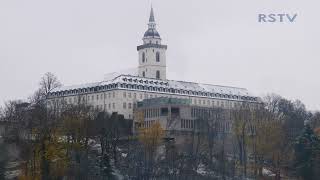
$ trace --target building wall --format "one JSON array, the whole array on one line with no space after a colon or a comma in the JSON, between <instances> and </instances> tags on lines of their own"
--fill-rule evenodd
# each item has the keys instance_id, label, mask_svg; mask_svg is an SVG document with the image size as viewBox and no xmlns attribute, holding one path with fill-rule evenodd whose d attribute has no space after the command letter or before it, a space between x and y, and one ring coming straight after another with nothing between
<instances>
[{"instance_id":1,"label":"building wall","mask_svg":"<svg viewBox=\"0 0 320 180\"><path fill-rule=\"evenodd\" d=\"M156 78L156 71L159 70L160 72L160 79L165 80L166 78L166 50L162 48L146 48L139 50L139 76L142 77L143 77L143 72L145 72L145 77L152 78ZM156 62L156 53L159 52L160 54L160 62ZM144 63L142 59L143 53L145 54L145 61Z\"/></svg>"},{"instance_id":2,"label":"building wall","mask_svg":"<svg viewBox=\"0 0 320 180\"><path fill-rule=\"evenodd\" d=\"M193 106L194 105L205 107L214 107L229 108L233 108L240 105L242 101L233 100L229 100L214 98L199 97L183 95L176 95L164 93L150 92L133 90L121 89L114 89L116 90L111 90L103 92L69 96L54 98L49 99L49 106L51 101L63 101L69 104L85 103L92 106L97 109L111 113L114 112L118 112L119 114L123 114L125 118L129 119L133 119L133 109L138 101L143 101L141 100L160 97L180 98L191 100Z\"/></svg>"}]
</instances>

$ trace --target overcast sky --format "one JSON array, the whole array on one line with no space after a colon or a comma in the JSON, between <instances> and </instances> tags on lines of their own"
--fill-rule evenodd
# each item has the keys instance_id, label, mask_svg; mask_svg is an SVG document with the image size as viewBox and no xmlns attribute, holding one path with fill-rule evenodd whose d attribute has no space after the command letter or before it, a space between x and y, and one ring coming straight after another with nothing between
<instances>
[{"instance_id":1,"label":"overcast sky","mask_svg":"<svg viewBox=\"0 0 320 180\"><path fill-rule=\"evenodd\" d=\"M320 0L303 1L299 0L164 0L153 0L153 5L158 29L164 44L168 45L167 55L168 77L170 79L243 87L257 95L262 96L268 93L276 93L290 99L300 99L312 110L320 110L320 19ZM0 0L0 104L10 99L25 99L37 89L40 78L45 72L54 72L64 85L68 85L102 81L104 74L138 66L138 58L136 47L142 43L142 37L147 28L147 23L150 10L150 0L58 0L51 1L40 0ZM287 13L291 15L298 14L295 23L258 23L258 17L259 13Z\"/></svg>"}]
</instances>

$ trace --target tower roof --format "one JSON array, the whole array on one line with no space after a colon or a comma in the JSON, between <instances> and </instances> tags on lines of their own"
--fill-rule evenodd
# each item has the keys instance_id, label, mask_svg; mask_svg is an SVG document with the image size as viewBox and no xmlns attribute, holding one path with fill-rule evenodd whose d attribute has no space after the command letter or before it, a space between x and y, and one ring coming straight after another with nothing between
<instances>
[{"instance_id":1,"label":"tower roof","mask_svg":"<svg viewBox=\"0 0 320 180\"><path fill-rule=\"evenodd\" d=\"M145 33L144 36L144 38L160 38L160 34L158 33L156 29L156 25L154 15L153 7L151 7L150 16L149 18L148 29Z\"/></svg>"}]
</instances>

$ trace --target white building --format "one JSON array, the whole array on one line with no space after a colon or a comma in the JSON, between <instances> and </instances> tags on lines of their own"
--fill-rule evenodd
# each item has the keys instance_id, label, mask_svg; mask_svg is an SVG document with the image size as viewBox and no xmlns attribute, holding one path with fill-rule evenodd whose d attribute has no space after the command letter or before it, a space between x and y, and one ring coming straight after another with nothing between
<instances>
[{"instance_id":1,"label":"white building","mask_svg":"<svg viewBox=\"0 0 320 180\"><path fill-rule=\"evenodd\" d=\"M190 99L193 104L199 106L231 108L238 106L243 102L251 102L255 104L259 102L259 99L251 94L246 89L242 88L197 83L191 82L168 80L166 76L166 52L167 46L161 43L161 38L156 29L156 25L153 10L152 8L151 11L148 25L148 29L145 33L143 39L143 45L137 46L139 66L131 71L108 74L104 79L100 82L71 86L66 86L54 89L50 94L48 104L52 105L58 102L62 102L70 104L84 103L102 111L106 111L110 113L115 112L122 114L127 118L133 119L133 109L136 105L138 101L158 97L168 97L186 99Z\"/></svg>"}]
</instances>

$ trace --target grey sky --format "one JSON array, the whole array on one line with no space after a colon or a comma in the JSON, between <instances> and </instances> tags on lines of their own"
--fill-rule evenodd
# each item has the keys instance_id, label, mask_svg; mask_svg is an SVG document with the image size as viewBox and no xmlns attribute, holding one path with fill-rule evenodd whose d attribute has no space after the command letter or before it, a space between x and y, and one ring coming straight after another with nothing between
<instances>
[{"instance_id":1,"label":"grey sky","mask_svg":"<svg viewBox=\"0 0 320 180\"><path fill-rule=\"evenodd\" d=\"M272 92L277 93L291 99L301 99L311 110L320 109L320 70L320 20L320 0L258 0L154 0L153 4L157 26L164 43L168 45L167 57L168 73L168 79L181 80L244 87L257 95L262 95ZM141 39L147 28L147 22L150 9L150 0L57 0L53 1L37 0L1 0L0 5L0 104L7 100L25 98L32 94L37 87L40 77L46 72L50 71L57 75L64 85L100 81L106 73L134 67L138 64L136 46L142 43ZM280 23L264 24L258 23L257 18L259 13L299 13L295 23Z\"/></svg>"}]
</instances>

